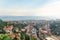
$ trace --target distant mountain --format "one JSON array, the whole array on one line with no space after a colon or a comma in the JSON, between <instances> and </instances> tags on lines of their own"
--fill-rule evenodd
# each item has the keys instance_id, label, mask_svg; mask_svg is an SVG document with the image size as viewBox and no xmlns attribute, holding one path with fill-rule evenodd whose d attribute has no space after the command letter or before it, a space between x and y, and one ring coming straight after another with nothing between
<instances>
[{"instance_id":1,"label":"distant mountain","mask_svg":"<svg viewBox=\"0 0 60 40\"><path fill-rule=\"evenodd\" d=\"M1 19L4 21L12 21L23 20L47 20L54 19L50 17L46 17L38 16L0 16L0 20Z\"/></svg>"}]
</instances>

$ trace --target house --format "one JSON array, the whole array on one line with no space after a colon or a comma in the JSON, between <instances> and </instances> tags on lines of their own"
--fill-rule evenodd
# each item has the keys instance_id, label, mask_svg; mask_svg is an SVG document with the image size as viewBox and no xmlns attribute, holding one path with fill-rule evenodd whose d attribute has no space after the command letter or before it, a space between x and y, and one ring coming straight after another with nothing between
<instances>
[{"instance_id":1,"label":"house","mask_svg":"<svg viewBox=\"0 0 60 40\"><path fill-rule=\"evenodd\" d=\"M10 36L13 40L15 37L20 40L21 34L20 33L14 34L16 33L11 33Z\"/></svg>"},{"instance_id":2,"label":"house","mask_svg":"<svg viewBox=\"0 0 60 40\"><path fill-rule=\"evenodd\" d=\"M22 34L18 33L15 35L18 40L22 40L20 39L21 37L21 35Z\"/></svg>"},{"instance_id":3,"label":"house","mask_svg":"<svg viewBox=\"0 0 60 40\"><path fill-rule=\"evenodd\" d=\"M60 40L56 37L54 36L50 36L45 38L48 40Z\"/></svg>"},{"instance_id":4,"label":"house","mask_svg":"<svg viewBox=\"0 0 60 40\"><path fill-rule=\"evenodd\" d=\"M12 33L13 25L9 25L11 26L4 27L3 30L7 33L11 34Z\"/></svg>"},{"instance_id":5,"label":"house","mask_svg":"<svg viewBox=\"0 0 60 40\"><path fill-rule=\"evenodd\" d=\"M49 27L49 24L44 25L43 27L39 28L39 31L44 34L51 35L52 35Z\"/></svg>"},{"instance_id":6,"label":"house","mask_svg":"<svg viewBox=\"0 0 60 40\"><path fill-rule=\"evenodd\" d=\"M15 34L13 33L11 33L10 36L13 40L15 38Z\"/></svg>"},{"instance_id":7,"label":"house","mask_svg":"<svg viewBox=\"0 0 60 40\"><path fill-rule=\"evenodd\" d=\"M13 32L19 32L19 28L18 27L14 27L13 30Z\"/></svg>"},{"instance_id":8,"label":"house","mask_svg":"<svg viewBox=\"0 0 60 40\"><path fill-rule=\"evenodd\" d=\"M34 25L27 25L29 26L25 27L27 30L27 34L31 36L36 36L37 38L37 32L36 34L37 30L32 26Z\"/></svg>"},{"instance_id":9,"label":"house","mask_svg":"<svg viewBox=\"0 0 60 40\"><path fill-rule=\"evenodd\" d=\"M32 37L38 38L37 37L37 33L35 32L37 32L35 28L33 28L31 32Z\"/></svg>"},{"instance_id":10,"label":"house","mask_svg":"<svg viewBox=\"0 0 60 40\"><path fill-rule=\"evenodd\" d=\"M21 31L25 32L25 28L21 28Z\"/></svg>"}]
</instances>

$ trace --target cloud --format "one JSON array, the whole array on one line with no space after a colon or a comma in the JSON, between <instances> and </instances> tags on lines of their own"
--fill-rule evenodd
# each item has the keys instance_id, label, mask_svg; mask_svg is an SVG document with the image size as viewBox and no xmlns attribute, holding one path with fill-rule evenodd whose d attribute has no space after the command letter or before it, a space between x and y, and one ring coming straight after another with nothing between
<instances>
[{"instance_id":1,"label":"cloud","mask_svg":"<svg viewBox=\"0 0 60 40\"><path fill-rule=\"evenodd\" d=\"M5 15L8 16L33 16L33 12L29 10L22 10L10 9L1 9L0 11L0 15L5 16Z\"/></svg>"},{"instance_id":2,"label":"cloud","mask_svg":"<svg viewBox=\"0 0 60 40\"><path fill-rule=\"evenodd\" d=\"M27 10L23 10L11 9L4 9L0 10L0 15L4 15L17 16L52 16L58 18L60 18L60 1L54 1L56 2L46 4L42 7L40 7L36 9Z\"/></svg>"},{"instance_id":3,"label":"cloud","mask_svg":"<svg viewBox=\"0 0 60 40\"><path fill-rule=\"evenodd\" d=\"M58 1L53 3L47 4L45 4L44 7L36 9L35 12L37 16L53 16L57 18L60 18L60 1Z\"/></svg>"}]
</instances>

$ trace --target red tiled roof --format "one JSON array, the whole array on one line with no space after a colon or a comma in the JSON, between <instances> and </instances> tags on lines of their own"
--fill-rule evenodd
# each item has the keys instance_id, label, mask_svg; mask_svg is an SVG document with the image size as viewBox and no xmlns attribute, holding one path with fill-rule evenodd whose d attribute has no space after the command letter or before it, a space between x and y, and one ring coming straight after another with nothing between
<instances>
[{"instance_id":1,"label":"red tiled roof","mask_svg":"<svg viewBox=\"0 0 60 40\"><path fill-rule=\"evenodd\" d=\"M14 27L12 26L6 26L8 27L4 28L4 30L8 30Z\"/></svg>"}]
</instances>

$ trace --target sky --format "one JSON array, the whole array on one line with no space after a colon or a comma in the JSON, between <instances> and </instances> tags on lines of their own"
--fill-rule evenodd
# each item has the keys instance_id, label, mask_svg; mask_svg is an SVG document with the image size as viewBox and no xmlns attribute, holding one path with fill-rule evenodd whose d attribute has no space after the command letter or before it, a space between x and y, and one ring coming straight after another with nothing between
<instances>
[{"instance_id":1,"label":"sky","mask_svg":"<svg viewBox=\"0 0 60 40\"><path fill-rule=\"evenodd\" d=\"M0 16L48 16L58 18L60 19L60 0L0 0Z\"/></svg>"}]
</instances>

